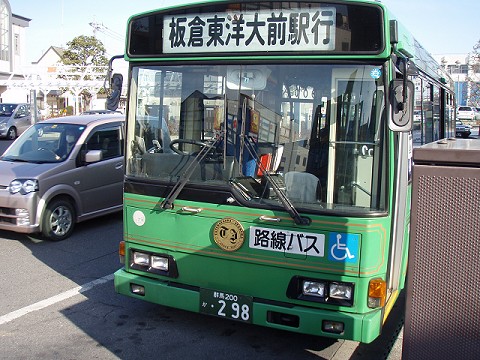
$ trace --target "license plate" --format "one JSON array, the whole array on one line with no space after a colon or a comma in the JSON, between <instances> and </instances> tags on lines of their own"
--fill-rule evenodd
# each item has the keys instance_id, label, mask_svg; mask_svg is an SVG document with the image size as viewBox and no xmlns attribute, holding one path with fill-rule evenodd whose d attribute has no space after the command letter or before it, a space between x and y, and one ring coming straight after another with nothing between
<instances>
[{"instance_id":1,"label":"license plate","mask_svg":"<svg viewBox=\"0 0 480 360\"><path fill-rule=\"evenodd\" d=\"M250 323L252 316L252 297L207 289L200 289L200 312L206 314L230 319Z\"/></svg>"}]
</instances>

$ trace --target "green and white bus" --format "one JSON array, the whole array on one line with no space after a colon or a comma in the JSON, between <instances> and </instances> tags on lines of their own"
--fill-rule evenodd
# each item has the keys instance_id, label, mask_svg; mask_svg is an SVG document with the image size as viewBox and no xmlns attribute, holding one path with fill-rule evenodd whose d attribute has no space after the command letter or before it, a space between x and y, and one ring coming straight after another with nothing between
<instances>
[{"instance_id":1,"label":"green and white bus","mask_svg":"<svg viewBox=\"0 0 480 360\"><path fill-rule=\"evenodd\" d=\"M289 331L370 343L377 337L405 283L410 217L412 149L415 143L424 143L454 136L454 99L451 81L441 68L379 1L246 1L202 1L139 14L129 18L124 59L129 62L124 198L124 238L119 247L123 267L115 273L115 288L118 293L162 305Z\"/></svg>"}]
</instances>

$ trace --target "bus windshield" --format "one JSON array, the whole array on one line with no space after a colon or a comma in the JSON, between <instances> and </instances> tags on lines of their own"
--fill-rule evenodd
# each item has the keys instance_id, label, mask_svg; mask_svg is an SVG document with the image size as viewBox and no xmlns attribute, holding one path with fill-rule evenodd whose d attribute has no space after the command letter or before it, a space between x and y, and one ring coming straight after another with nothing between
<instances>
[{"instance_id":1,"label":"bus windshield","mask_svg":"<svg viewBox=\"0 0 480 360\"><path fill-rule=\"evenodd\" d=\"M172 186L182 181L188 186L203 187L231 192L236 201L244 206L275 209L282 206L280 199L283 194L295 207L311 213L327 211L382 212L386 210L385 118L385 67L381 64L339 64L335 65L278 64L241 64L133 66L130 90L128 136L130 142L127 147L127 176L134 179Z\"/></svg>"}]
</instances>

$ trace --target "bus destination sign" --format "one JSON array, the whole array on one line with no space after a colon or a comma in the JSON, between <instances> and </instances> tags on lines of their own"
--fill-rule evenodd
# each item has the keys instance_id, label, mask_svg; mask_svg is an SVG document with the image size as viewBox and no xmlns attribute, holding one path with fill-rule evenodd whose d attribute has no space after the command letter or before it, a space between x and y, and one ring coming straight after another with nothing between
<instances>
[{"instance_id":1,"label":"bus destination sign","mask_svg":"<svg viewBox=\"0 0 480 360\"><path fill-rule=\"evenodd\" d=\"M319 51L331 51L335 49L336 7L321 7L316 9L294 10L263 10L235 13L211 13L165 16L163 23L163 52L168 54L183 53L216 52L242 52Z\"/></svg>"}]
</instances>

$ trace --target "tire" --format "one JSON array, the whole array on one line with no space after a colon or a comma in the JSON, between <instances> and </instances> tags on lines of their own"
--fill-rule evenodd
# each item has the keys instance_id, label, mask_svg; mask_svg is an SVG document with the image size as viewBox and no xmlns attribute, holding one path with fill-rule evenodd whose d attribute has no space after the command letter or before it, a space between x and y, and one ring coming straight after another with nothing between
<instances>
[{"instance_id":1,"label":"tire","mask_svg":"<svg viewBox=\"0 0 480 360\"><path fill-rule=\"evenodd\" d=\"M46 238L55 241L60 241L69 237L73 231L75 223L75 211L73 206L70 201L63 199L58 199L50 202L47 206L42 219L42 235Z\"/></svg>"},{"instance_id":2,"label":"tire","mask_svg":"<svg viewBox=\"0 0 480 360\"><path fill-rule=\"evenodd\" d=\"M16 139L17 135L17 131L15 127L11 126L8 130L6 137L8 140L12 140Z\"/></svg>"}]
</instances>

